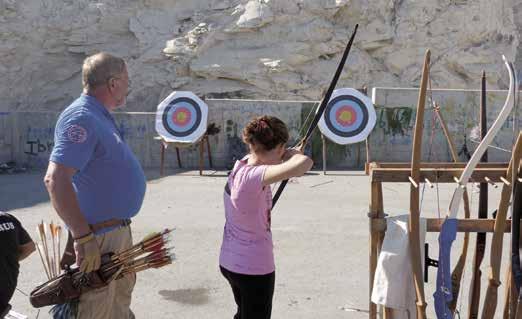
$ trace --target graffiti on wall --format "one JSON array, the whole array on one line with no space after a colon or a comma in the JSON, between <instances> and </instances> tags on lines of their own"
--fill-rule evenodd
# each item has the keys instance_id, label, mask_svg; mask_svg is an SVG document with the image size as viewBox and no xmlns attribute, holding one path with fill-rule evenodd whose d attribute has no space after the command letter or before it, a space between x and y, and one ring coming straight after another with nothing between
<instances>
[{"instance_id":1,"label":"graffiti on wall","mask_svg":"<svg viewBox=\"0 0 522 319\"><path fill-rule=\"evenodd\" d=\"M380 110L377 111L378 115L377 124L377 128L382 129L386 135L405 135L407 131L412 130L413 126L412 120L414 112L412 107L408 106L401 107L395 107L391 108L383 107L379 107Z\"/></svg>"},{"instance_id":2,"label":"graffiti on wall","mask_svg":"<svg viewBox=\"0 0 522 319\"><path fill-rule=\"evenodd\" d=\"M26 143L26 147L24 153L33 156L37 156L42 153L49 154L50 154L54 146L54 142L52 141L42 141L39 139L35 139L37 140L27 140Z\"/></svg>"}]
</instances>

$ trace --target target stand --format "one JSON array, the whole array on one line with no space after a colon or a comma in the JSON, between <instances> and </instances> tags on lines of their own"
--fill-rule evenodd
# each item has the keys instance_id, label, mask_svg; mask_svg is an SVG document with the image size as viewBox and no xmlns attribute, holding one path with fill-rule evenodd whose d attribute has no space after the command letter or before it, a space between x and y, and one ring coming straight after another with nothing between
<instances>
[{"instance_id":1,"label":"target stand","mask_svg":"<svg viewBox=\"0 0 522 319\"><path fill-rule=\"evenodd\" d=\"M182 168L180 153L180 148L186 148L192 144L182 144L173 142L169 142L165 140L160 136L158 136L153 138L160 141L160 176L164 176L165 150L170 146L175 148L178 166L180 168ZM209 140L208 138L208 134L205 134L202 139L198 142L199 152L199 175L203 175L204 160L205 144L207 151L208 159L210 168L213 168L213 165Z\"/></svg>"},{"instance_id":2,"label":"target stand","mask_svg":"<svg viewBox=\"0 0 522 319\"><path fill-rule=\"evenodd\" d=\"M174 91L158 105L155 123L156 130L159 136L154 138L161 141L161 152L160 175L163 176L164 172L164 164L165 150L171 145L175 147L177 156L178 166L182 167L179 150L182 147L188 147L199 142L199 165L200 175L202 175L204 150L204 144L206 144L209 158L210 167L212 167L212 161L211 157L207 131L208 109L207 104L193 93L186 91Z\"/></svg>"},{"instance_id":3,"label":"target stand","mask_svg":"<svg viewBox=\"0 0 522 319\"><path fill-rule=\"evenodd\" d=\"M366 96L367 89L364 87L359 90L351 88L341 88L334 91L327 105L323 115L319 121L318 126L321 132L323 168L323 173L326 174L326 142L329 140L340 145L346 145L358 143L366 140L368 136L374 128L376 121L376 113L372 102L370 98ZM360 155L361 151L359 147L357 150L357 163L360 163Z\"/></svg>"}]
</instances>

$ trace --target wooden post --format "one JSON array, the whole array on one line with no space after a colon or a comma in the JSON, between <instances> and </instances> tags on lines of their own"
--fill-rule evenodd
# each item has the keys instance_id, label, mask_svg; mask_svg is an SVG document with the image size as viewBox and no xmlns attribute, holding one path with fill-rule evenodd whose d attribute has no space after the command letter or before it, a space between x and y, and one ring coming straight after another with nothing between
<instances>
[{"instance_id":1,"label":"wooden post","mask_svg":"<svg viewBox=\"0 0 522 319\"><path fill-rule=\"evenodd\" d=\"M202 139L199 143L199 174L201 177L203 168L204 162L204 139Z\"/></svg>"},{"instance_id":2,"label":"wooden post","mask_svg":"<svg viewBox=\"0 0 522 319\"><path fill-rule=\"evenodd\" d=\"M365 172L367 176L369 173L370 154L370 148L368 138L365 141L366 151L366 155Z\"/></svg>"},{"instance_id":3,"label":"wooden post","mask_svg":"<svg viewBox=\"0 0 522 319\"><path fill-rule=\"evenodd\" d=\"M209 164L210 168L213 168L213 166L211 152L209 140L209 136L207 135L205 135L205 137L207 149Z\"/></svg>"},{"instance_id":4,"label":"wooden post","mask_svg":"<svg viewBox=\"0 0 522 319\"><path fill-rule=\"evenodd\" d=\"M373 224L380 219L384 219L382 191L382 186L381 182L371 182L371 188L369 214L370 238L369 271L370 272L369 279L369 319L377 319L377 305L371 302L371 296L373 287L373 283L379 254L382 244L384 236L384 231L375 231Z\"/></svg>"},{"instance_id":5,"label":"wooden post","mask_svg":"<svg viewBox=\"0 0 522 319\"><path fill-rule=\"evenodd\" d=\"M322 147L322 154L323 174L326 175L326 139L324 135L322 134L321 133Z\"/></svg>"},{"instance_id":6,"label":"wooden post","mask_svg":"<svg viewBox=\"0 0 522 319\"><path fill-rule=\"evenodd\" d=\"M163 141L160 141L160 176L164 176L164 164L165 150L165 146Z\"/></svg>"},{"instance_id":7,"label":"wooden post","mask_svg":"<svg viewBox=\"0 0 522 319\"><path fill-rule=\"evenodd\" d=\"M179 148L177 147L175 147L176 151L176 153L178 165L179 168L183 168L182 167L180 156Z\"/></svg>"}]
</instances>

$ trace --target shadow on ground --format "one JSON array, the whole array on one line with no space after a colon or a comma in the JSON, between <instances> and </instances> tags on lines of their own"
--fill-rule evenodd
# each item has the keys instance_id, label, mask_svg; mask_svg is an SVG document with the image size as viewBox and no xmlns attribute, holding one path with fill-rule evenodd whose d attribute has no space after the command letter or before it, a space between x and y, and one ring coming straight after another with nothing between
<instances>
[{"instance_id":1,"label":"shadow on ground","mask_svg":"<svg viewBox=\"0 0 522 319\"><path fill-rule=\"evenodd\" d=\"M168 290L162 290L158 293L167 300L192 305L201 305L205 304L209 302L208 289L204 288L196 288L192 289L188 289Z\"/></svg>"}]
</instances>

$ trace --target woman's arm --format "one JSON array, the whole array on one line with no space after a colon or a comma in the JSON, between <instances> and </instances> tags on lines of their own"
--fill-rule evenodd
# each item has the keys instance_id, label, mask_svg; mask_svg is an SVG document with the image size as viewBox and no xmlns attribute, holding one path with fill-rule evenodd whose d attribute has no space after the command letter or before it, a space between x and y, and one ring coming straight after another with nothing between
<instances>
[{"instance_id":1,"label":"woman's arm","mask_svg":"<svg viewBox=\"0 0 522 319\"><path fill-rule=\"evenodd\" d=\"M289 157L289 159L280 164L268 166L263 177L263 187L280 181L289 179L293 177L298 177L303 175L310 170L313 164L312 159L298 151L299 150L291 149L286 151L292 153L284 155L290 155L282 158Z\"/></svg>"}]
</instances>

